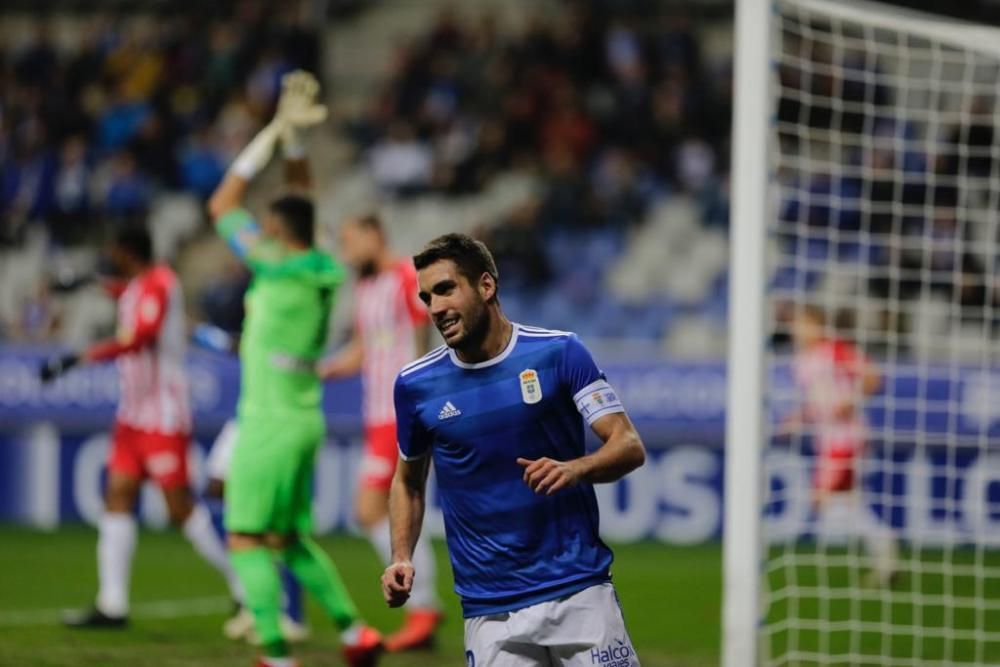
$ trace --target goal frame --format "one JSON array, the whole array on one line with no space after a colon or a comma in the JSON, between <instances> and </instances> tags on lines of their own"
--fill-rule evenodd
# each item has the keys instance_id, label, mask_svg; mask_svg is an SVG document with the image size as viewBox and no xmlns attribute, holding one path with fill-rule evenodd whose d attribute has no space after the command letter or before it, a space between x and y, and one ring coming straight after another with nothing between
<instances>
[{"instance_id":1,"label":"goal frame","mask_svg":"<svg viewBox=\"0 0 1000 667\"><path fill-rule=\"evenodd\" d=\"M763 389L765 350L766 249L768 205L768 140L771 111L770 45L771 38L770 0L741 0L736 3L734 62L734 85L732 195L730 231L730 255L728 369L724 485L722 667L747 667L749 655L758 663L758 628L760 612L760 568L762 520Z\"/></svg>"},{"instance_id":2,"label":"goal frame","mask_svg":"<svg viewBox=\"0 0 1000 667\"><path fill-rule=\"evenodd\" d=\"M765 390L767 354L767 253L770 216L778 214L772 190L776 83L772 63L775 3L771 0L740 0L736 3L734 43L734 108L732 124L732 188L730 242L728 373L724 486L722 638L721 667L744 667L761 664L760 628L763 621L762 596L764 546L763 505L765 494L764 465L767 408ZM947 45L1000 58L1000 39L996 28L864 0L785 0L790 4L839 20L864 23L879 28L911 34Z\"/></svg>"}]
</instances>

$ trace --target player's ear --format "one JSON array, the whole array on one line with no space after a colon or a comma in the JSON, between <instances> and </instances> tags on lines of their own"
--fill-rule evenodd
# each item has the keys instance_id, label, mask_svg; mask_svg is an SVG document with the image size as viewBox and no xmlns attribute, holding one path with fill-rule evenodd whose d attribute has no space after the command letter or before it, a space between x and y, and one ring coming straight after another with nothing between
<instances>
[{"instance_id":1,"label":"player's ear","mask_svg":"<svg viewBox=\"0 0 1000 667\"><path fill-rule=\"evenodd\" d=\"M494 278L488 273L484 272L481 276L479 282L479 289L481 296L484 301L489 301L495 296L497 287Z\"/></svg>"}]
</instances>

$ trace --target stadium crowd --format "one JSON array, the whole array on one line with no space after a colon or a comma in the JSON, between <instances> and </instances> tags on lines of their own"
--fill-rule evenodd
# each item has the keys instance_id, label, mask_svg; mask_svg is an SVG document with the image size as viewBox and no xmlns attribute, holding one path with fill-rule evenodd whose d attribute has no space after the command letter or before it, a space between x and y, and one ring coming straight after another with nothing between
<instances>
[{"instance_id":1,"label":"stadium crowd","mask_svg":"<svg viewBox=\"0 0 1000 667\"><path fill-rule=\"evenodd\" d=\"M496 175L512 168L539 175L542 186L538 193L498 220L489 221L480 233L495 251L514 314L541 309L555 323L593 336L661 339L673 311L662 297L628 305L608 287L608 277L625 252L631 234L642 225L654 204L679 193L698 201L700 224L723 229L727 223L727 165L731 95L728 57L711 61L703 57L692 12L671 10L652 3L565 3L562 15L549 21L537 16L520 31L504 31L490 13L470 20L446 10L429 31L399 48L384 87L371 106L346 127L379 190L388 197L407 198L427 193L460 197L479 191ZM704 305L720 310L718 297Z\"/></svg>"},{"instance_id":2,"label":"stadium crowd","mask_svg":"<svg viewBox=\"0 0 1000 667\"><path fill-rule=\"evenodd\" d=\"M784 193L779 215L784 260L775 275L774 288L791 291L828 290L828 304L842 310L840 320L874 349L912 351L919 343L908 338L915 327L934 337L965 326L972 332L1000 325L1000 259L988 219L996 210L994 173L995 153L994 108L990 84L976 84L974 64L961 74L969 81L964 91L929 101L942 107L940 117L926 121L921 86L887 71L881 63L872 66L863 51L834 52L826 35L788 31L778 76L780 100L776 114L783 164L791 166L778 174ZM838 264L865 278L862 284L834 286ZM867 294L874 309L865 323L866 314L854 312L860 294ZM945 75L927 71L927 81Z\"/></svg>"},{"instance_id":3,"label":"stadium crowd","mask_svg":"<svg viewBox=\"0 0 1000 667\"><path fill-rule=\"evenodd\" d=\"M0 194L0 241L15 244L30 223L48 224L55 243L68 244L93 239L98 224L144 215L156 190L184 189L205 197L210 194L235 151L274 103L281 75L296 67L317 68L318 40L315 30L296 23L295 12L266 11L262 3L243 3L235 17L195 13L167 14L129 22L105 16L94 18L79 36L79 42L68 52L57 47L49 21L40 17L29 41L0 53L0 98L3 102L0 130L0 159L4 168Z\"/></svg>"},{"instance_id":4,"label":"stadium crowd","mask_svg":"<svg viewBox=\"0 0 1000 667\"><path fill-rule=\"evenodd\" d=\"M695 235L723 239L728 221L731 68L727 53L706 53L705 18L694 12L642 2L564 2L557 17L537 15L516 31L491 14L468 16L445 10L429 30L400 44L381 90L364 112L338 125L382 195L400 202L422 197L474 197L498 175L514 170L536 174L543 187L500 219L486 221L479 232L495 251L513 314L543 308L555 326L571 327L586 335L661 340L685 317L708 317L719 332L725 329L726 260L714 258L687 299L657 286L630 297L615 287L616 266L633 263L629 245L666 201L693 201ZM194 14L167 17L145 25L95 19L70 52L57 50L43 20L29 43L0 53L0 163L0 243L16 244L32 225L44 224L54 245L92 242L113 221L145 214L155 192L183 190L202 198L214 187L236 149L273 104L280 75L294 67L317 69L320 36L280 4L241 3L235 21ZM955 175L990 175L993 132L986 101L979 101L971 126L954 125L938 144L925 140L923 129L892 114L895 90L853 52L836 62L817 45L794 45L802 51L779 69L782 97L777 113L784 149L794 155L809 131L836 127L860 147L837 174L802 171L794 182L779 174L785 192L780 212L791 254L811 259L776 267L775 288L814 290L824 283L824 268L841 261L870 263L867 293L902 303L923 295L924 268L934 273L930 290L940 299L961 304L965 316L974 317L997 305L991 259L962 250L968 228L960 213L970 202L955 184ZM45 337L42 288L19 310L22 322L0 322L0 337ZM202 299L228 329L238 320L238 279ZM905 312L883 312L880 327L900 334L913 325ZM837 102L868 104L866 113L838 114ZM937 255L918 242L928 235L937 239ZM816 74L824 61L834 77ZM857 240L867 234L876 240L863 246Z\"/></svg>"},{"instance_id":5,"label":"stadium crowd","mask_svg":"<svg viewBox=\"0 0 1000 667\"><path fill-rule=\"evenodd\" d=\"M273 107L282 74L297 67L317 70L320 38L315 27L303 23L296 3L241 2L232 16L209 3L198 10L140 17L94 16L75 34L75 43L58 42L50 20L40 16L27 39L9 40L0 55L0 252L23 247L29 237L43 237L47 252L98 245L116 224L146 217L160 194L185 191L203 201L217 184L231 159ZM49 283L57 276L45 276L40 285L28 290L27 298L6 308L6 317L0 317L0 337L33 340L48 338L59 325Z\"/></svg>"}]
</instances>

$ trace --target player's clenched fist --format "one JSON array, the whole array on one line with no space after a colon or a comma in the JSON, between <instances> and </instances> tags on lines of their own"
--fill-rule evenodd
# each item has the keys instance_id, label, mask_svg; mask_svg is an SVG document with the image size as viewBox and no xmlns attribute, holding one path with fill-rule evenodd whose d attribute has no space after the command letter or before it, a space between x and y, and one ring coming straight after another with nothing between
<instances>
[{"instance_id":1,"label":"player's clenched fist","mask_svg":"<svg viewBox=\"0 0 1000 667\"><path fill-rule=\"evenodd\" d=\"M580 480L580 473L574 461L563 462L544 457L536 460L532 460L519 457L516 462L524 468L523 479L534 492L541 494L551 495L562 489L576 485Z\"/></svg>"},{"instance_id":2,"label":"player's clenched fist","mask_svg":"<svg viewBox=\"0 0 1000 667\"><path fill-rule=\"evenodd\" d=\"M389 607L400 607L408 600L411 592L415 571L411 561L401 561L392 564L386 568L381 579L381 583L384 597Z\"/></svg>"}]
</instances>

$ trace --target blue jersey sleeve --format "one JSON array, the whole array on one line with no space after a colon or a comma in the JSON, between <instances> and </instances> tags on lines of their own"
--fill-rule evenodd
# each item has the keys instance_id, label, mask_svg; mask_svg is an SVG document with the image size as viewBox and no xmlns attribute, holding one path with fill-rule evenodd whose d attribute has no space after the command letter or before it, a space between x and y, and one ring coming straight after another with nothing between
<instances>
[{"instance_id":1,"label":"blue jersey sleeve","mask_svg":"<svg viewBox=\"0 0 1000 667\"><path fill-rule=\"evenodd\" d=\"M397 377L394 388L394 402L397 425L397 437L400 456L405 460L412 460L421 458L427 455L430 451L432 441L428 433L420 421L416 411L416 406L410 397L402 377Z\"/></svg>"},{"instance_id":2,"label":"blue jersey sleeve","mask_svg":"<svg viewBox=\"0 0 1000 667\"><path fill-rule=\"evenodd\" d=\"M216 224L216 229L220 236L225 240L236 255L246 261L250 261L252 252L254 247L260 239L260 231L259 226L254 218L246 209L237 208L228 212L219 219Z\"/></svg>"},{"instance_id":3,"label":"blue jersey sleeve","mask_svg":"<svg viewBox=\"0 0 1000 667\"><path fill-rule=\"evenodd\" d=\"M624 408L617 394L607 381L605 375L597 366L591 354L575 334L566 339L562 368L562 382L572 396L577 409L589 424L608 414L624 412Z\"/></svg>"}]
</instances>

